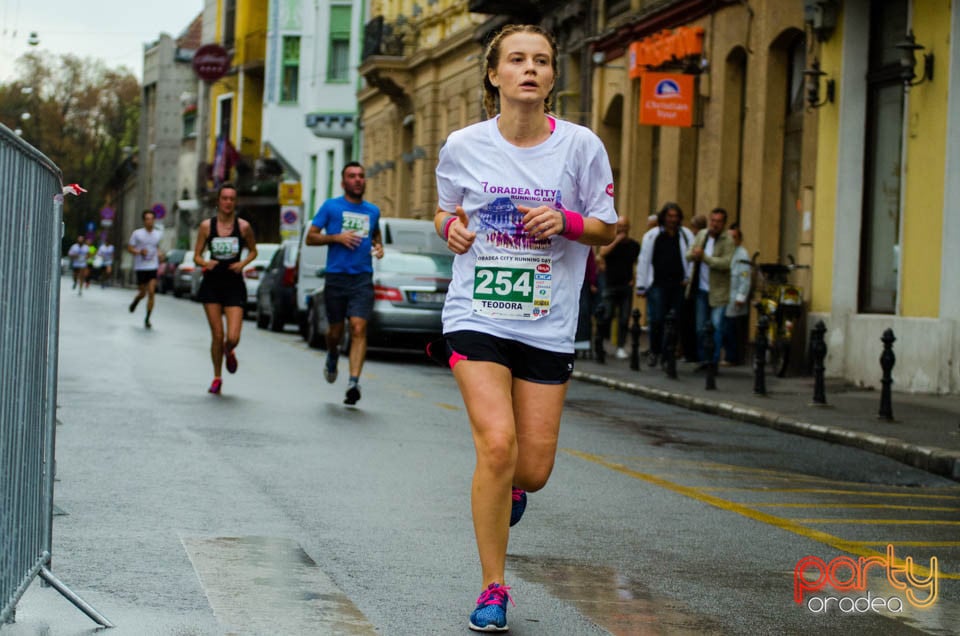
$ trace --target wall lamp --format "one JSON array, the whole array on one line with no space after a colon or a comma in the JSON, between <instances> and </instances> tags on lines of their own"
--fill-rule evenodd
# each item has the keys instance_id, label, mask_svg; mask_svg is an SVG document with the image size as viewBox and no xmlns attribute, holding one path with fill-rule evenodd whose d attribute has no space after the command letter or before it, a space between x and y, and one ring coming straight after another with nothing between
<instances>
[{"instance_id":1,"label":"wall lamp","mask_svg":"<svg viewBox=\"0 0 960 636\"><path fill-rule=\"evenodd\" d=\"M809 108L813 109L818 108L834 101L835 97L835 80L831 79L827 79L825 83L825 98L820 102L820 78L828 74L821 70L819 60L814 58L809 69L804 70L803 74L806 78L806 100Z\"/></svg>"},{"instance_id":2,"label":"wall lamp","mask_svg":"<svg viewBox=\"0 0 960 636\"><path fill-rule=\"evenodd\" d=\"M926 48L916 43L912 30L909 30L906 35L905 40L895 45L901 52L900 57L900 75L905 87L915 86L933 78L934 64L934 56L932 52L923 55L924 62L923 69L923 74L919 80L913 81L916 76L915 70L916 62L915 52Z\"/></svg>"}]
</instances>

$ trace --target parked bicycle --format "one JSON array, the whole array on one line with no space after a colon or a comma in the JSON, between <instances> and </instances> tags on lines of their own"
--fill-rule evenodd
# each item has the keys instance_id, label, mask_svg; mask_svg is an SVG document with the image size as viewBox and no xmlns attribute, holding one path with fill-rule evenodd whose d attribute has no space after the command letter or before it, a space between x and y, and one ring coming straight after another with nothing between
<instances>
[{"instance_id":1,"label":"parked bicycle","mask_svg":"<svg viewBox=\"0 0 960 636\"><path fill-rule=\"evenodd\" d=\"M759 315L766 315L769 320L767 337L768 345L766 362L776 373L777 377L784 377L789 366L795 327L800 323L804 311L803 288L790 283L790 276L796 269L809 269L809 265L797 265L793 257L787 254L789 264L777 263L755 263L760 253L756 252L753 256L753 270L757 276L757 286L760 296L755 306Z\"/></svg>"}]
</instances>

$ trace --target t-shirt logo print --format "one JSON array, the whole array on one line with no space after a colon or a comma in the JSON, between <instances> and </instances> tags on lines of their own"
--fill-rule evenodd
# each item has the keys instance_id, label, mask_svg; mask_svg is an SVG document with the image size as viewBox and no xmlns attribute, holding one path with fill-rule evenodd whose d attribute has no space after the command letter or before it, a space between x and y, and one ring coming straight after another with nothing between
<instances>
[{"instance_id":1,"label":"t-shirt logo print","mask_svg":"<svg viewBox=\"0 0 960 636\"><path fill-rule=\"evenodd\" d=\"M544 250L549 249L550 239L536 239L524 229L523 216L517 209L509 197L499 197L489 204L480 208L477 213L480 226L485 233L487 242L501 248L521 250Z\"/></svg>"}]
</instances>

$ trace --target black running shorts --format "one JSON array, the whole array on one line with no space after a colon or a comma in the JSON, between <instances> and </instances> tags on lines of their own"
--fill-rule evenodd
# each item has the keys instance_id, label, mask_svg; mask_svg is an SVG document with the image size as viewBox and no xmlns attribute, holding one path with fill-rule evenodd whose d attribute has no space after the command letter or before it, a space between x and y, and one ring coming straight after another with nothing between
<instances>
[{"instance_id":1,"label":"black running shorts","mask_svg":"<svg viewBox=\"0 0 960 636\"><path fill-rule=\"evenodd\" d=\"M242 276L224 267L217 267L204 274L198 293L198 300L204 304L217 304L227 307L232 306L245 307L247 298L246 286Z\"/></svg>"},{"instance_id":2,"label":"black running shorts","mask_svg":"<svg viewBox=\"0 0 960 636\"><path fill-rule=\"evenodd\" d=\"M157 279L158 270L153 269L151 270L135 270L136 280L138 285L143 285L149 283L149 281Z\"/></svg>"},{"instance_id":3,"label":"black running shorts","mask_svg":"<svg viewBox=\"0 0 960 636\"><path fill-rule=\"evenodd\" d=\"M509 368L514 378L541 384L565 384L569 379L573 370L575 357L573 353L559 353L542 349L514 340L502 338L475 331L459 331L445 334L446 352L447 361L452 369L459 360L469 360L493 362Z\"/></svg>"}]
</instances>

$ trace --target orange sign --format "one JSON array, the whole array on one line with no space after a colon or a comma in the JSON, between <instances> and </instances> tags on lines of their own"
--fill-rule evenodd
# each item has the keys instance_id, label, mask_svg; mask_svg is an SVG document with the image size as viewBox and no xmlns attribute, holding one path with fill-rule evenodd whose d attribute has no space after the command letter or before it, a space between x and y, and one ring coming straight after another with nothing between
<instances>
[{"instance_id":1,"label":"orange sign","mask_svg":"<svg viewBox=\"0 0 960 636\"><path fill-rule=\"evenodd\" d=\"M695 86L693 75L672 73L655 73L649 72L642 75L640 85L640 101L639 118L640 124L666 126L689 127L693 126L693 113Z\"/></svg>"},{"instance_id":2,"label":"orange sign","mask_svg":"<svg viewBox=\"0 0 960 636\"><path fill-rule=\"evenodd\" d=\"M649 68L657 67L667 62L683 60L688 57L702 55L703 49L704 29L700 27L679 27L673 31L665 30L631 44L629 48L629 78L639 78Z\"/></svg>"}]
</instances>

